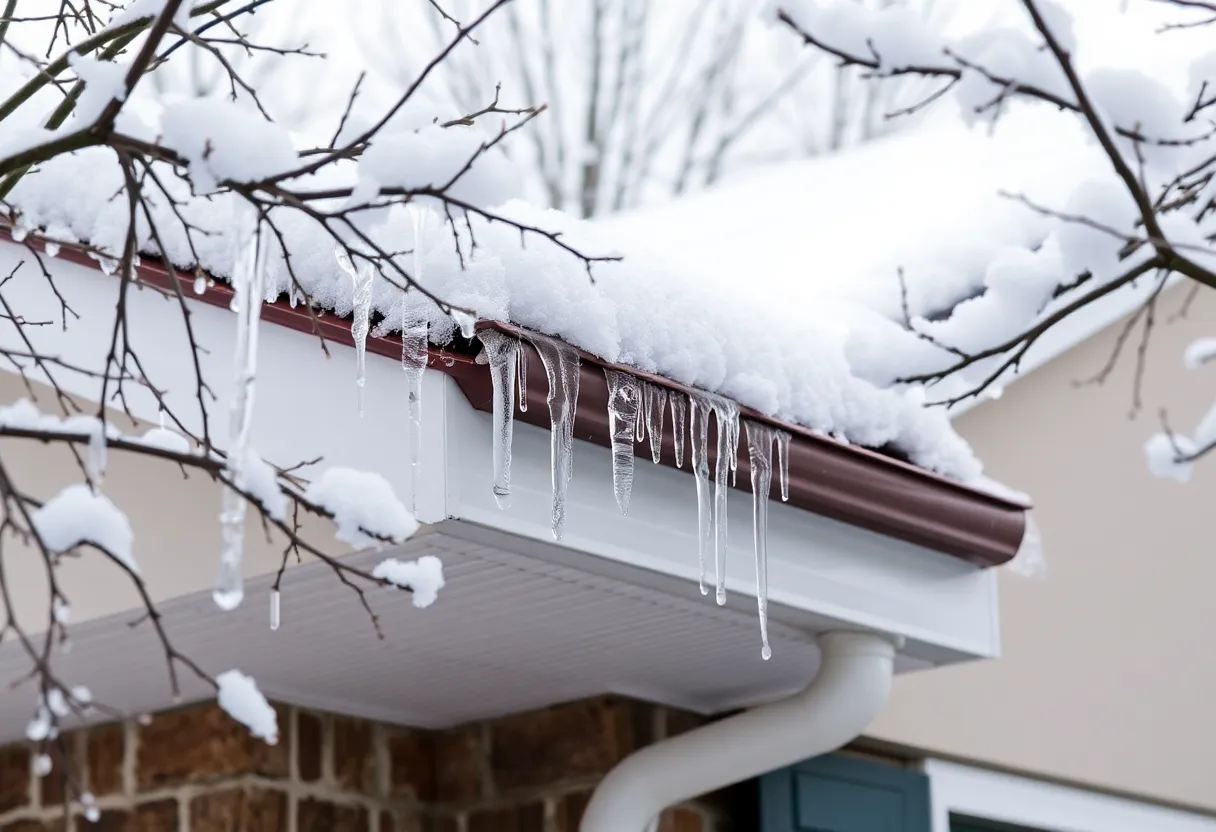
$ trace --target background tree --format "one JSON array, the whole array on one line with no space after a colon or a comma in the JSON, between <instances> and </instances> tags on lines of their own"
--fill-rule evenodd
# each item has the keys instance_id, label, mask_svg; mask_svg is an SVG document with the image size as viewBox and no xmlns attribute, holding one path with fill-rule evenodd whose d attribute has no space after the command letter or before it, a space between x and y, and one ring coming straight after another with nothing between
<instances>
[{"instance_id":1,"label":"background tree","mask_svg":"<svg viewBox=\"0 0 1216 832\"><path fill-rule=\"evenodd\" d=\"M884 118L885 114L915 100L925 84L910 77L880 87L861 83L858 68L797 51L794 44L762 24L752 0L713 0L697 5L629 0L591 0L575 3L552 0L519 0L488 25L483 43L465 42L433 77L424 92L436 103L462 113L475 109L480 91L499 82L525 100L546 102L550 113L509 150L527 172L533 198L578 216L589 217L680 194L713 183L728 172L758 163L829 152L884 134L905 124ZM366 17L362 40L379 74L396 84L418 72L420 53L399 45L419 42L420 34L440 44L449 30L443 14L423 4L382 3L379 14ZM906 7L935 25L945 22L950 6L938 0L849 0L862 8ZM467 17L480 3L458 0L444 7Z\"/></svg>"}]
</instances>

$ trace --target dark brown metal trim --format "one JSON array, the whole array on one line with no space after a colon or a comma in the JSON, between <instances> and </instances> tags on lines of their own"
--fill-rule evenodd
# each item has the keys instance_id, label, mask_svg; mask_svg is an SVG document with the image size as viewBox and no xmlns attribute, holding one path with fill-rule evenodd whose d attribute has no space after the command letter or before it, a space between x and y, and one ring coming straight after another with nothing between
<instances>
[{"instance_id":1,"label":"dark brown metal trim","mask_svg":"<svg viewBox=\"0 0 1216 832\"><path fill-rule=\"evenodd\" d=\"M976 490L867 449L846 445L744 408L743 417L773 424L791 434L789 502L793 506L954 556L983 568L1007 563L1018 550L1025 528L1025 513L1028 507ZM575 437L609 447L605 368L620 369L685 394L690 390L672 381L608 362L581 351L582 360ZM354 345L348 320L290 305L281 300L263 306L264 320L348 346ZM488 367L475 364L469 356L432 348L427 366L451 376L474 407L485 412L491 410L492 390ZM524 339L529 362L527 391L528 409L514 418L545 428L549 427L546 378L538 355ZM163 263L145 260L137 272L140 282L169 289L173 282ZM186 297L226 308L233 293L227 284L217 283L199 297L186 288ZM372 353L399 359L401 349L399 336L368 338L367 349ZM738 464L738 488L750 491L750 474L744 436ZM660 463L674 468L673 437L667 419ZM73 262L97 266L83 251L64 246L59 256ZM513 326L493 323L485 325L518 335L524 332ZM636 444L636 455L650 458L648 443ZM711 425L710 455L712 467L714 442ZM775 476L773 497L780 498Z\"/></svg>"}]
</instances>

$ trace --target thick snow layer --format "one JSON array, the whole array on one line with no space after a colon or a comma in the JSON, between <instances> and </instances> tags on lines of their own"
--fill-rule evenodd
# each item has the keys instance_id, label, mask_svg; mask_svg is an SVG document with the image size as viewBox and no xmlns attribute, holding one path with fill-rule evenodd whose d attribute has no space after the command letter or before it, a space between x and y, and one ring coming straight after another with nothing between
<instances>
[{"instance_id":1,"label":"thick snow layer","mask_svg":"<svg viewBox=\"0 0 1216 832\"><path fill-rule=\"evenodd\" d=\"M994 130L966 127L950 116L833 158L791 164L738 179L671 205L592 224L510 200L495 210L504 217L562 235L562 241L589 255L624 254L624 262L595 264L593 282L579 259L539 236L474 217L472 235L459 223L464 265L454 249L452 228L433 212L420 224L402 207L368 213L368 231L436 296L489 320L508 321L568 342L600 357L721 395L766 414L867 447L896 449L921 466L967 482L979 476L980 466L940 409L925 409L921 393L887 388L896 377L942 366L943 351L901 329L904 313L943 339L971 348L1032 317L1063 274L1102 264L1114 248L1080 227L1067 227L998 192L1024 193L1041 205L1095 212L1111 225L1125 222L1127 200L1111 198L1109 167L1072 116L1014 105ZM11 196L23 227L54 230L56 236L119 252L127 221L119 171L109 151L90 150L54 159L21 181ZM158 135L190 159L197 189L204 192L220 178L252 180L293 166L289 136L275 127L251 127L254 116L222 102L183 102L167 108ZM486 137L467 128L414 127L412 123L375 140L362 159L326 172L307 187L351 186L369 199L382 187L438 184L458 170L458 157L476 152ZM280 208L271 214L290 250L295 276L321 307L349 316L355 307L354 284L336 263L332 236L300 212ZM206 233L193 235L199 264L222 279L233 272L231 230L239 218L230 195L194 199L178 184L182 215ZM405 298L388 280L376 280L368 309L380 335L399 330L403 321L425 321L434 343L446 343L458 329L452 318L418 292ZM479 161L456 191L472 205L491 205L513 192L496 150ZM166 256L181 269L197 265L180 221L165 199L153 199ZM270 258L266 296L286 295L290 281L280 252ZM156 251L145 228L141 247ZM934 321L943 310L955 310L949 321ZM899 271L906 275L907 299L900 291ZM409 167L412 156L425 161L421 170ZM984 292L984 303L959 303Z\"/></svg>"},{"instance_id":2,"label":"thick snow layer","mask_svg":"<svg viewBox=\"0 0 1216 832\"><path fill-rule=\"evenodd\" d=\"M261 738L272 745L278 742L277 714L267 701L252 678L235 669L220 673L215 679L218 687L217 700L219 705L229 716L246 726L254 737Z\"/></svg>"},{"instance_id":3,"label":"thick snow layer","mask_svg":"<svg viewBox=\"0 0 1216 832\"><path fill-rule=\"evenodd\" d=\"M371 573L374 577L386 580L399 587L411 589L413 594L413 606L424 609L434 603L445 584L442 563L439 558L427 554L414 561L402 561L390 558L378 563Z\"/></svg>"},{"instance_id":4,"label":"thick snow layer","mask_svg":"<svg viewBox=\"0 0 1216 832\"><path fill-rule=\"evenodd\" d=\"M304 496L332 513L337 530L336 535L338 539L360 548L378 546L384 542L380 538L401 542L413 535L418 530L418 523L396 496L387 480L378 474L341 467L330 467L309 485Z\"/></svg>"},{"instance_id":5,"label":"thick snow layer","mask_svg":"<svg viewBox=\"0 0 1216 832\"><path fill-rule=\"evenodd\" d=\"M102 548L132 572L138 574L138 568L132 553L133 532L127 517L105 495L95 494L87 484L76 483L66 487L33 513L31 518L35 529L48 549L53 552L66 552L79 545L94 544Z\"/></svg>"}]
</instances>

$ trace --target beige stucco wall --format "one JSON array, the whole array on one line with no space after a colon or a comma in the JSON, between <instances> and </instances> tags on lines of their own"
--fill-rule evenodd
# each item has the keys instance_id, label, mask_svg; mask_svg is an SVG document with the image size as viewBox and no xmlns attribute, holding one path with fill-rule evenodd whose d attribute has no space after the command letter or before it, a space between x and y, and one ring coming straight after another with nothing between
<instances>
[{"instance_id":1,"label":"beige stucco wall","mask_svg":"<svg viewBox=\"0 0 1216 832\"><path fill-rule=\"evenodd\" d=\"M206 474L195 470L186 475L175 464L113 449L109 454L103 492L127 515L134 533L133 554L154 602L208 589L214 584L222 542L219 522L222 488ZM79 624L87 620L142 607L140 596L128 576L99 552L85 548L78 558L66 559L57 571L61 589L70 601L72 623ZM0 439L0 457L16 488L38 500L46 500L68 484L84 481L78 463L64 446L21 439ZM18 620L33 633L46 629L49 595L43 558L14 534L4 534L0 556ZM284 541L277 533L270 540L252 510L246 527L245 574L250 577L278 569ZM0 403L7 404L30 394L17 376L0 371ZM308 539L339 552L344 547L332 545L332 529L321 519L305 518ZM50 388L35 386L38 404L45 413L58 412ZM135 425L115 412L112 423L125 433L139 435L149 426ZM0 598L0 615L5 603Z\"/></svg>"},{"instance_id":2,"label":"beige stucco wall","mask_svg":"<svg viewBox=\"0 0 1216 832\"><path fill-rule=\"evenodd\" d=\"M1146 468L1141 445L1157 424L1158 407L1167 407L1174 428L1189 431L1216 395L1216 367L1191 372L1182 367L1181 352L1194 337L1216 334L1216 293L1205 292L1184 320L1157 326L1148 356L1142 413L1130 420L1133 362L1128 355L1103 387L1074 388L1074 381L1092 376L1108 358L1119 327L1113 327L1010 387L999 402L988 402L960 418L957 424L985 462L989 475L1033 495L1050 563L1045 581L1030 581L1006 572L1000 578L1003 655L999 660L899 677L893 699L870 733L872 737L945 754L1216 811L1216 457L1198 467L1188 486L1154 478ZM1160 320L1177 311L1183 295L1177 291L1163 301Z\"/></svg>"}]
</instances>

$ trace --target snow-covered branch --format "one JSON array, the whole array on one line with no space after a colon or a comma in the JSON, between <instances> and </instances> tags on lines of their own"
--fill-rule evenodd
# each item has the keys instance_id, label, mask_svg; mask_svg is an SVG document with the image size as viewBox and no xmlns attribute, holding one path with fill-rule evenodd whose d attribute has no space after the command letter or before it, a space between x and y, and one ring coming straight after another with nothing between
<instances>
[{"instance_id":1,"label":"snow-covered branch","mask_svg":"<svg viewBox=\"0 0 1216 832\"><path fill-rule=\"evenodd\" d=\"M1105 160L1097 175L1079 179L1067 205L1044 205L1031 194L1003 194L1044 219L1046 231L1032 247L1010 247L977 278L972 296L928 320L905 314L885 336L856 338L849 349L854 368L878 382L934 386L946 406L999 391L1048 332L1072 325L1081 313L1110 297L1140 290L1141 303L1121 329L1111 359L1090 381L1102 384L1136 332L1134 410L1139 409L1144 360L1162 291L1171 280L1191 280L1198 290L1216 287L1216 53L1195 54L1187 88L1179 94L1148 73L1131 67L1079 69L1073 19L1052 0L1010 0L1008 12L1018 12L1022 23L952 39L896 9L870 10L853 3L774 2L771 18L814 51L866 71L873 80L911 75L937 83L930 99L952 96L964 120L987 122L999 131L1001 119L1013 109L1045 106L1071 115ZM1155 472L1174 477L1214 446L1209 415L1191 438L1165 428L1147 448ZM1172 37L1177 30L1216 23L1211 4L1187 0L1146 0L1146 4L1168 6L1187 19L1159 27L1160 37Z\"/></svg>"}]
</instances>

